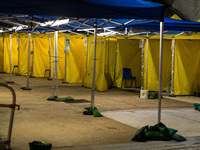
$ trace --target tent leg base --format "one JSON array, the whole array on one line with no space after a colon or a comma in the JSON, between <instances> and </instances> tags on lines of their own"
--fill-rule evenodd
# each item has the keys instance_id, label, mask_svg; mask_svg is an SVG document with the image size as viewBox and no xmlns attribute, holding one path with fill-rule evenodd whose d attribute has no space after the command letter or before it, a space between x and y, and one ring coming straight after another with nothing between
<instances>
[{"instance_id":1,"label":"tent leg base","mask_svg":"<svg viewBox=\"0 0 200 150\"><path fill-rule=\"evenodd\" d=\"M30 78L35 78L35 76L30 76Z\"/></svg>"},{"instance_id":2,"label":"tent leg base","mask_svg":"<svg viewBox=\"0 0 200 150\"><path fill-rule=\"evenodd\" d=\"M7 81L7 83L15 83L12 81Z\"/></svg>"},{"instance_id":3,"label":"tent leg base","mask_svg":"<svg viewBox=\"0 0 200 150\"><path fill-rule=\"evenodd\" d=\"M83 115L93 115L93 112L91 111L83 111Z\"/></svg>"},{"instance_id":4,"label":"tent leg base","mask_svg":"<svg viewBox=\"0 0 200 150\"><path fill-rule=\"evenodd\" d=\"M176 97L176 95L172 94L167 96L171 97Z\"/></svg>"},{"instance_id":5,"label":"tent leg base","mask_svg":"<svg viewBox=\"0 0 200 150\"><path fill-rule=\"evenodd\" d=\"M62 82L63 84L67 84L69 82L64 82L66 81Z\"/></svg>"},{"instance_id":6,"label":"tent leg base","mask_svg":"<svg viewBox=\"0 0 200 150\"><path fill-rule=\"evenodd\" d=\"M16 74L16 76L21 76L21 74Z\"/></svg>"},{"instance_id":7,"label":"tent leg base","mask_svg":"<svg viewBox=\"0 0 200 150\"><path fill-rule=\"evenodd\" d=\"M47 98L47 100L52 101L50 100L54 100L59 97L56 96L51 97Z\"/></svg>"},{"instance_id":8,"label":"tent leg base","mask_svg":"<svg viewBox=\"0 0 200 150\"><path fill-rule=\"evenodd\" d=\"M33 90L31 88L27 87L21 87L22 90Z\"/></svg>"},{"instance_id":9,"label":"tent leg base","mask_svg":"<svg viewBox=\"0 0 200 150\"><path fill-rule=\"evenodd\" d=\"M50 80L54 80L51 78L47 79Z\"/></svg>"}]
</instances>

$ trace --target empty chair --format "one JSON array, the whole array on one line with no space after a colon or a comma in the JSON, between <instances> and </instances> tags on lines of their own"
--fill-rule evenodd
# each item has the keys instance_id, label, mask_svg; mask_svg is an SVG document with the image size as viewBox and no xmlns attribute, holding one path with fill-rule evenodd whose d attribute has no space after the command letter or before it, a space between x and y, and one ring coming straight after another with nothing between
<instances>
[{"instance_id":1,"label":"empty chair","mask_svg":"<svg viewBox=\"0 0 200 150\"><path fill-rule=\"evenodd\" d=\"M127 89L127 80L131 80L131 88L132 86L132 82L134 78L135 82L135 88L136 86L136 77L132 76L131 69L129 68L123 68L123 76L121 86L122 88L123 80L125 80L125 86Z\"/></svg>"},{"instance_id":2,"label":"empty chair","mask_svg":"<svg viewBox=\"0 0 200 150\"><path fill-rule=\"evenodd\" d=\"M49 78L50 76L50 69L45 69L44 77L45 79L46 73L47 72L49 72Z\"/></svg>"},{"instance_id":3,"label":"empty chair","mask_svg":"<svg viewBox=\"0 0 200 150\"><path fill-rule=\"evenodd\" d=\"M18 68L18 65L13 65L12 75L14 72L15 68Z\"/></svg>"}]
</instances>

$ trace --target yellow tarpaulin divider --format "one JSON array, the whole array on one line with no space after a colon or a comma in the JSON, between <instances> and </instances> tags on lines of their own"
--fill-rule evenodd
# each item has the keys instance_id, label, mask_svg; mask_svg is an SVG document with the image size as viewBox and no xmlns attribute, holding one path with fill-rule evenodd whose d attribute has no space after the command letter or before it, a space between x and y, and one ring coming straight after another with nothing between
<instances>
[{"instance_id":1,"label":"yellow tarpaulin divider","mask_svg":"<svg viewBox=\"0 0 200 150\"><path fill-rule=\"evenodd\" d=\"M27 75L28 58L28 51L29 41L28 37L22 37L20 33L19 44L19 58L20 56L19 63L19 74L23 75ZM31 64L32 60L32 57L30 57L30 68L29 68L31 72L32 62ZM32 39L31 41L31 52L32 50Z\"/></svg>"},{"instance_id":2,"label":"yellow tarpaulin divider","mask_svg":"<svg viewBox=\"0 0 200 150\"><path fill-rule=\"evenodd\" d=\"M45 69L50 69L49 66L49 42L48 37L35 37L34 42L34 68L33 66L34 70L34 76L37 77L44 77ZM49 74L49 72L45 72L48 74ZM53 61L52 64L53 66Z\"/></svg>"},{"instance_id":3,"label":"yellow tarpaulin divider","mask_svg":"<svg viewBox=\"0 0 200 150\"><path fill-rule=\"evenodd\" d=\"M107 91L108 89L108 85L105 73L106 67L105 69L106 63L105 57L106 55L106 39L104 38L99 37L97 38L96 49L96 65L95 82L95 89L99 91ZM84 86L87 87L91 88L92 87L92 83L93 67L93 63L94 45L94 41L93 37L89 37L88 41L89 45L88 44L87 68L87 74L84 82Z\"/></svg>"},{"instance_id":4,"label":"yellow tarpaulin divider","mask_svg":"<svg viewBox=\"0 0 200 150\"><path fill-rule=\"evenodd\" d=\"M64 41L64 37L58 37L58 79L64 79L65 72L64 74L65 70L65 65L64 67L65 63L65 58L64 47L65 49Z\"/></svg>"},{"instance_id":5,"label":"yellow tarpaulin divider","mask_svg":"<svg viewBox=\"0 0 200 150\"><path fill-rule=\"evenodd\" d=\"M148 55L148 79L147 89L151 91L158 91L159 87L159 48L159 40L149 40ZM162 79L162 90L168 89L170 80L171 70L171 59L172 55L171 48L171 40L164 40L163 43L163 60ZM146 89L146 70L147 50L147 46L145 41L144 64L144 89Z\"/></svg>"},{"instance_id":6,"label":"yellow tarpaulin divider","mask_svg":"<svg viewBox=\"0 0 200 150\"><path fill-rule=\"evenodd\" d=\"M5 42L4 57L4 70L6 73L10 73L10 37L8 36L4 39L5 41L3 42ZM17 38L12 38L12 69L13 71L13 67L14 65L18 65L18 49L17 49L18 47ZM16 72L18 70L15 70L15 74Z\"/></svg>"},{"instance_id":7,"label":"yellow tarpaulin divider","mask_svg":"<svg viewBox=\"0 0 200 150\"><path fill-rule=\"evenodd\" d=\"M87 57L87 61L86 59L87 63L87 70L84 82L84 86L90 88L92 87L92 81L93 65L93 58L94 52L93 54L94 48L94 40L93 36L89 36L91 37L88 37L88 42Z\"/></svg>"},{"instance_id":8,"label":"yellow tarpaulin divider","mask_svg":"<svg viewBox=\"0 0 200 150\"><path fill-rule=\"evenodd\" d=\"M70 41L70 49L68 53L67 51L67 82L72 83L83 83L83 82L85 75L85 63L86 65L85 51L86 47L84 45L84 38L73 37L71 36L69 37ZM50 69L49 62L49 43L48 36L37 36L35 37L34 60L34 76L39 77L44 77L45 70L46 69ZM59 34L58 39L58 79L64 79L65 77L65 52L64 54L65 44L65 36L60 36ZM54 36L51 36L50 44L51 56L51 77L53 77L53 70L54 50ZM48 75L47 73L45 76L47 77ZM68 38L67 34L66 38Z\"/></svg>"},{"instance_id":9,"label":"yellow tarpaulin divider","mask_svg":"<svg viewBox=\"0 0 200 150\"><path fill-rule=\"evenodd\" d=\"M112 87L114 83L115 77L114 79L115 74L115 70L116 56L117 44L117 40L114 38L109 38L108 40L107 38L106 45L105 61L105 74L108 86L108 88L112 88Z\"/></svg>"},{"instance_id":10,"label":"yellow tarpaulin divider","mask_svg":"<svg viewBox=\"0 0 200 150\"><path fill-rule=\"evenodd\" d=\"M139 47L139 40L125 40L119 39L117 42L118 47L117 48L117 61L116 65L115 82L115 86L119 87L124 86L124 82L125 84L124 80L122 85L123 69L124 68L130 68L132 73L133 74L131 75L136 77L136 87L140 87L141 85L141 50ZM127 81L127 86L130 87L130 80ZM132 87L135 87L135 82L133 79Z\"/></svg>"},{"instance_id":11,"label":"yellow tarpaulin divider","mask_svg":"<svg viewBox=\"0 0 200 150\"><path fill-rule=\"evenodd\" d=\"M67 51L67 82L72 83L83 83L84 79L85 79L86 61L86 57L85 52L87 47L85 45L84 47L85 38L75 38L71 37L70 40L70 48L68 53ZM63 50L64 52L64 49Z\"/></svg>"},{"instance_id":12,"label":"yellow tarpaulin divider","mask_svg":"<svg viewBox=\"0 0 200 150\"><path fill-rule=\"evenodd\" d=\"M3 37L1 37L0 40L0 72L3 72L3 58L4 54L3 49L4 45L3 41Z\"/></svg>"},{"instance_id":13,"label":"yellow tarpaulin divider","mask_svg":"<svg viewBox=\"0 0 200 150\"><path fill-rule=\"evenodd\" d=\"M200 84L200 44L199 40L176 40L175 45L175 57L174 84L174 94L177 95L192 95L197 89L197 84Z\"/></svg>"},{"instance_id":14,"label":"yellow tarpaulin divider","mask_svg":"<svg viewBox=\"0 0 200 150\"><path fill-rule=\"evenodd\" d=\"M65 63L65 58L64 47L65 49L64 41L64 37L58 37L58 79L64 79L65 71L65 65L64 67ZM52 76L53 74L53 69L54 53L54 37L51 37L51 51L52 61L51 59L52 65L51 65L52 67Z\"/></svg>"}]
</instances>

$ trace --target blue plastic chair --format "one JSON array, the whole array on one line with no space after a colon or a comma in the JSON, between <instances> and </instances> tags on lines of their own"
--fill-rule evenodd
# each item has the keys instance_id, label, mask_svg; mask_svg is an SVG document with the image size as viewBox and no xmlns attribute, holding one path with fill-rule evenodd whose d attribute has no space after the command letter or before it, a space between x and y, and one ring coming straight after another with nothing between
<instances>
[{"instance_id":1,"label":"blue plastic chair","mask_svg":"<svg viewBox=\"0 0 200 150\"><path fill-rule=\"evenodd\" d=\"M131 69L129 68L123 68L123 76L121 86L122 88L123 80L125 80L125 86L127 89L127 80L131 79L131 88L132 86L132 81L134 78L135 82L135 88L136 86L136 77L132 76Z\"/></svg>"}]
</instances>

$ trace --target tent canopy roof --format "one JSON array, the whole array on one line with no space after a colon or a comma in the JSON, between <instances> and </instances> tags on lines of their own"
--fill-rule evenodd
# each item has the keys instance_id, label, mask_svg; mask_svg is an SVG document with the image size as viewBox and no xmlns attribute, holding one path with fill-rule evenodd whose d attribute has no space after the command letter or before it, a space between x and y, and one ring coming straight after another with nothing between
<instances>
[{"instance_id":1,"label":"tent canopy roof","mask_svg":"<svg viewBox=\"0 0 200 150\"><path fill-rule=\"evenodd\" d=\"M164 16L163 13L163 5L156 3L150 2L143 0L69 0L65 1L61 0L50 0L46 1L40 0L9 0L5 1L0 1L0 12L4 13L15 14L39 15L56 16L74 17L79 18L120 18L120 19L124 18L129 19L127 18L132 18L136 19L140 18L145 19L151 19L162 20Z\"/></svg>"},{"instance_id":2,"label":"tent canopy roof","mask_svg":"<svg viewBox=\"0 0 200 150\"><path fill-rule=\"evenodd\" d=\"M195 22L187 21L177 20L165 17L164 20L164 30L177 31L200 31L200 22ZM160 25L158 21L152 21L150 22L144 22L140 24L131 24L130 22L129 27L130 28L144 29L148 30L159 31L160 29Z\"/></svg>"},{"instance_id":3,"label":"tent canopy roof","mask_svg":"<svg viewBox=\"0 0 200 150\"><path fill-rule=\"evenodd\" d=\"M55 1L55 0L44 1L38 0L32 0L28 1L24 0L10 0L8 1L0 1L0 7L1 5L0 13L0 28L6 30L6 32L10 32L12 30L20 30L17 32L36 32L41 33L48 32L52 32L56 30L59 30L63 32L88 32L92 30L96 17L97 28L112 28L112 30L119 30L120 27L124 34L125 28L129 28L137 30L152 31L160 31L160 26L159 22L163 17L163 6L160 4L150 2L142 0L102 0L69 0L65 1L59 0ZM171 18L164 18L164 29L172 31L200 31L200 23L170 19ZM57 21L68 20L65 24L56 25ZM48 22L50 22L49 25L44 25Z\"/></svg>"}]
</instances>

